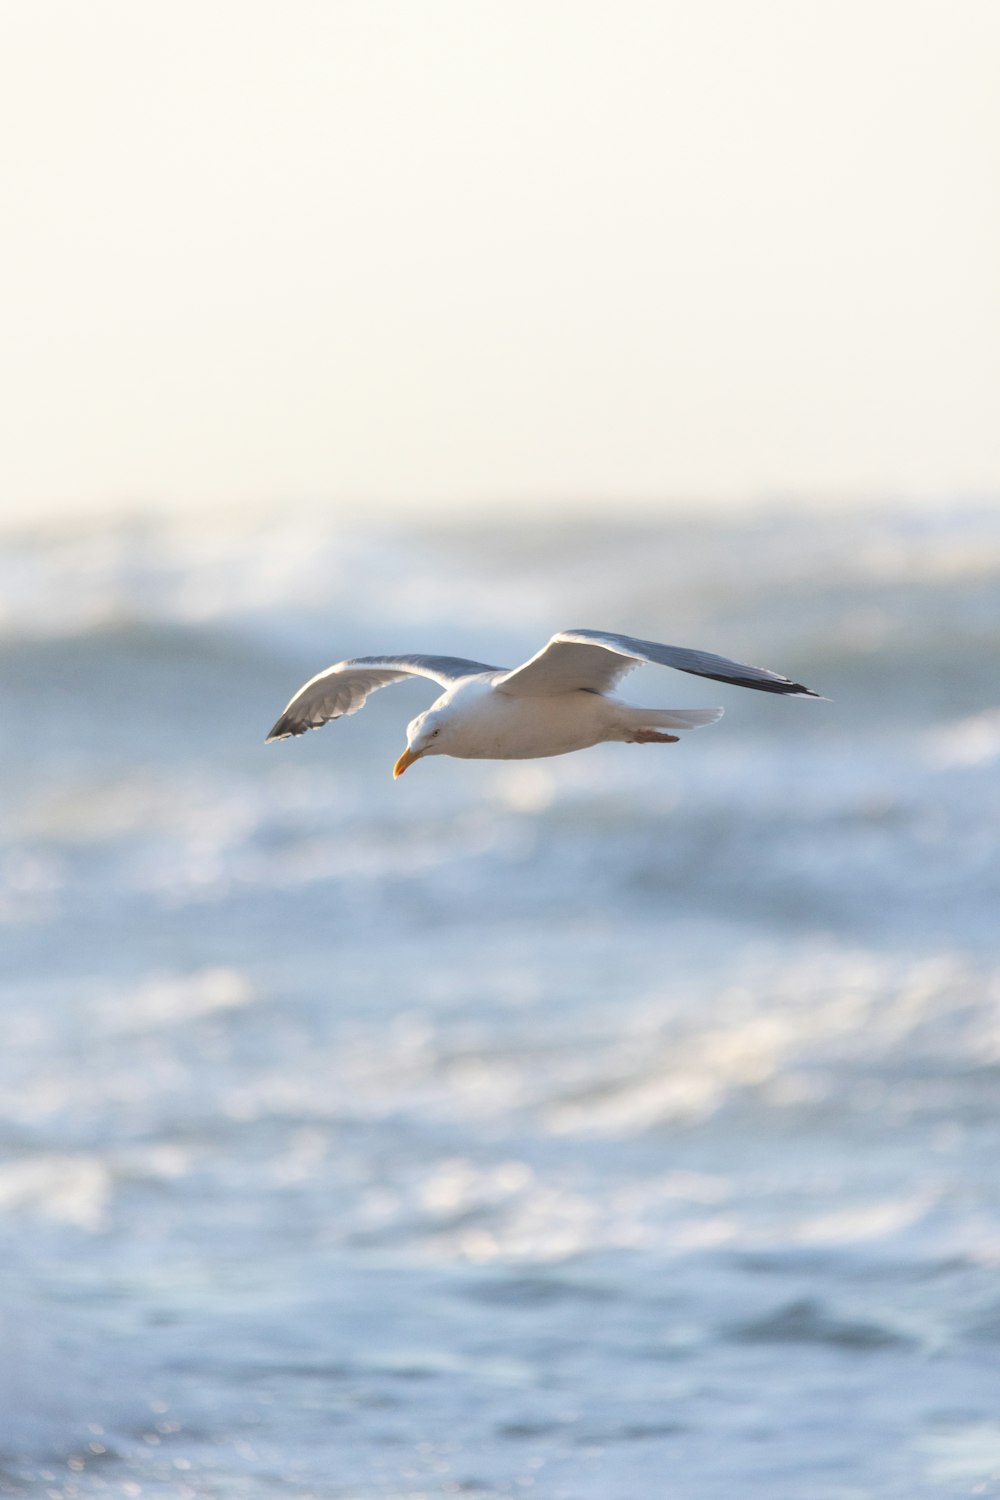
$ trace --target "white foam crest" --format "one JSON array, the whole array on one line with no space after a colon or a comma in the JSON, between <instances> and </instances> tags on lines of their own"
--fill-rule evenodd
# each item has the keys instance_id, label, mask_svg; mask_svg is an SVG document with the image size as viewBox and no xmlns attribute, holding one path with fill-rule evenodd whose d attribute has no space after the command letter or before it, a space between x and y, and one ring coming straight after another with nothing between
<instances>
[{"instance_id":1,"label":"white foam crest","mask_svg":"<svg viewBox=\"0 0 1000 1500\"><path fill-rule=\"evenodd\" d=\"M44 849L13 847L0 853L0 923L38 922L52 916L65 879L62 861L54 854Z\"/></svg>"},{"instance_id":2,"label":"white foam crest","mask_svg":"<svg viewBox=\"0 0 1000 1500\"><path fill-rule=\"evenodd\" d=\"M112 1175L106 1163L91 1154L51 1153L28 1157L0 1166L0 1207L8 1212L30 1212L39 1214L60 1223L95 1232L105 1228L113 1190Z\"/></svg>"},{"instance_id":3,"label":"white foam crest","mask_svg":"<svg viewBox=\"0 0 1000 1500\"><path fill-rule=\"evenodd\" d=\"M247 977L236 969L224 966L211 966L189 973L152 975L136 988L96 1001L93 1007L95 1018L106 1030L128 1032L179 1025L222 1012L240 1009L253 1001L253 989Z\"/></svg>"},{"instance_id":4,"label":"white foam crest","mask_svg":"<svg viewBox=\"0 0 1000 1500\"><path fill-rule=\"evenodd\" d=\"M752 1091L774 1108L820 1101L836 1090L840 1068L862 1061L868 1066L913 1048L920 1054L922 1033L932 1027L940 1067L950 1053L953 1068L977 1066L995 1033L997 1004L992 998L996 987L977 970L946 954L908 965L862 952L855 955L827 952L747 973L746 982L716 997L702 1024L670 1021L666 1012L659 1025L647 1014L633 1023L633 1035L612 1041L596 1075L550 1105L545 1116L553 1133L615 1137L642 1132L662 1123L692 1123L705 1120L738 1097Z\"/></svg>"},{"instance_id":5,"label":"white foam crest","mask_svg":"<svg viewBox=\"0 0 1000 1500\"><path fill-rule=\"evenodd\" d=\"M925 757L932 766L943 769L986 766L1000 758L1000 708L992 708L979 713L963 717L933 730L924 738Z\"/></svg>"},{"instance_id":6,"label":"white foam crest","mask_svg":"<svg viewBox=\"0 0 1000 1500\"><path fill-rule=\"evenodd\" d=\"M854 1204L826 1213L805 1217L786 1226L785 1236L788 1243L815 1247L857 1244L865 1241L891 1238L919 1223L939 1200L939 1191L926 1190L914 1194L872 1202Z\"/></svg>"},{"instance_id":7,"label":"white foam crest","mask_svg":"<svg viewBox=\"0 0 1000 1500\"><path fill-rule=\"evenodd\" d=\"M604 1197L553 1176L521 1171L511 1191L497 1191L495 1179L506 1167L484 1172L466 1164L446 1164L425 1188L441 1227L431 1222L421 1243L430 1257L484 1263L499 1260L532 1264L556 1263L584 1255L626 1249L681 1255L724 1247L746 1251L853 1246L897 1240L926 1221L941 1198L941 1191L930 1187L909 1195L857 1199L826 1213L817 1213L813 1204L796 1214L756 1216L752 1205L733 1201L733 1185L720 1179L674 1180L674 1174L642 1177ZM409 1217L404 1200L395 1198L390 1216L396 1222ZM442 1181L449 1190L443 1204L437 1196Z\"/></svg>"},{"instance_id":8,"label":"white foam crest","mask_svg":"<svg viewBox=\"0 0 1000 1500\"><path fill-rule=\"evenodd\" d=\"M302 518L283 516L240 528L231 517L224 526L207 526L192 517L136 528L124 526L96 533L66 537L50 543L11 544L0 552L0 575L5 585L0 597L0 634L45 637L87 632L137 619L197 624L289 606L326 606L332 598L359 601L361 584L370 589L387 567L384 541L315 527Z\"/></svg>"},{"instance_id":9,"label":"white foam crest","mask_svg":"<svg viewBox=\"0 0 1000 1500\"><path fill-rule=\"evenodd\" d=\"M848 526L825 517L805 528L760 518L723 529L676 523L663 530L644 525L442 526L435 530L351 523L304 505L212 515L185 514L0 540L0 635L44 637L96 630L135 620L200 624L279 613L286 618L335 611L340 619L377 620L387 638L372 642L371 652L408 648L412 625L441 625L510 638L527 629L543 634L579 619L596 627L630 624L649 633L662 620L664 595L669 597L671 638L684 641L721 604L801 597L811 582L824 594L905 584L940 587L1000 577L1000 527L988 512L914 527L901 517L876 517ZM868 649L885 638L891 621L877 600L852 604L844 623L845 643ZM463 649L463 642L431 642L424 649Z\"/></svg>"},{"instance_id":10,"label":"white foam crest","mask_svg":"<svg viewBox=\"0 0 1000 1500\"><path fill-rule=\"evenodd\" d=\"M0 636L47 638L97 631L139 621L199 625L278 613L287 618L334 612L338 619L378 618L387 638L372 643L370 651L402 649L401 630L407 635L415 623L484 621L506 624L513 608L522 616L545 612L544 580L491 580L484 559L471 570L449 550L444 537L343 525L295 507L242 522L233 514L206 522L192 515L28 541L13 539L0 545Z\"/></svg>"}]
</instances>

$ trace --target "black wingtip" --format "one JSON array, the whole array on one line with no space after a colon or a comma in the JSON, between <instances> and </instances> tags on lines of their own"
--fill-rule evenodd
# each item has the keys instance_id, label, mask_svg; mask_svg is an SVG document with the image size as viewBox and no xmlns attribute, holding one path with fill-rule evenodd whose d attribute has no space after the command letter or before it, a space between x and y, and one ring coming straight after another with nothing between
<instances>
[{"instance_id":1,"label":"black wingtip","mask_svg":"<svg viewBox=\"0 0 1000 1500\"><path fill-rule=\"evenodd\" d=\"M342 716L338 714L331 715L329 720L325 719L310 723L300 718L295 718L286 713L280 717L267 736L264 743L268 744L278 740L301 736L310 731L320 728L327 722L331 722Z\"/></svg>"},{"instance_id":2,"label":"black wingtip","mask_svg":"<svg viewBox=\"0 0 1000 1500\"><path fill-rule=\"evenodd\" d=\"M801 684L785 680L755 680L740 676L706 672L699 672L698 675L729 684L764 692L788 696L796 696L820 699L821 695Z\"/></svg>"},{"instance_id":3,"label":"black wingtip","mask_svg":"<svg viewBox=\"0 0 1000 1500\"><path fill-rule=\"evenodd\" d=\"M274 725L265 739L264 743L269 744L278 740L289 738L302 733L307 726L297 726L283 715Z\"/></svg>"}]
</instances>

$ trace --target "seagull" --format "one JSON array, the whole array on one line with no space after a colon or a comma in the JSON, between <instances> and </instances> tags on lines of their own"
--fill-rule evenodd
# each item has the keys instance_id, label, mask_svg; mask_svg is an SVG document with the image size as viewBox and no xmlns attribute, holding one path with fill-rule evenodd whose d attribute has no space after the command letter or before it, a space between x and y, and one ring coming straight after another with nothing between
<instances>
[{"instance_id":1,"label":"seagull","mask_svg":"<svg viewBox=\"0 0 1000 1500\"><path fill-rule=\"evenodd\" d=\"M589 629L560 630L540 652L518 667L507 669L455 657L421 655L366 657L344 660L314 676L296 693L268 735L266 743L297 736L361 709L372 692L413 676L428 678L444 690L432 705L408 724L407 746L392 768L396 779L418 760L435 754L467 759L529 759L561 755L608 741L638 744L678 742L678 735L663 731L696 729L718 721L724 709L648 709L629 705L612 694L626 673L644 664L656 664L730 684L787 696L817 698L821 695L779 674L710 653Z\"/></svg>"}]
</instances>

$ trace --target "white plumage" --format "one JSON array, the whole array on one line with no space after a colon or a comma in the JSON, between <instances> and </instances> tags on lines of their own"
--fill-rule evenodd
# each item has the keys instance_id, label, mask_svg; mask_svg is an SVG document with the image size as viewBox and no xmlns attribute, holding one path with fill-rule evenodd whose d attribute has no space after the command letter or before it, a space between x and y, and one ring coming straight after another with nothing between
<instances>
[{"instance_id":1,"label":"white plumage","mask_svg":"<svg viewBox=\"0 0 1000 1500\"><path fill-rule=\"evenodd\" d=\"M295 695L271 731L268 741L290 737L361 709L370 693L412 675L427 677L445 689L430 708L409 724L407 747L393 769L396 777L421 756L437 754L473 759L525 759L560 755L605 741L674 743L678 736L665 731L697 728L718 721L724 709L646 709L624 703L611 692L629 671L643 664L659 664L727 683L783 695L815 698L819 695L781 675L709 653L594 630L567 630L557 633L541 651L516 669L504 669L458 658L420 655L360 658L337 663L311 679Z\"/></svg>"}]
</instances>

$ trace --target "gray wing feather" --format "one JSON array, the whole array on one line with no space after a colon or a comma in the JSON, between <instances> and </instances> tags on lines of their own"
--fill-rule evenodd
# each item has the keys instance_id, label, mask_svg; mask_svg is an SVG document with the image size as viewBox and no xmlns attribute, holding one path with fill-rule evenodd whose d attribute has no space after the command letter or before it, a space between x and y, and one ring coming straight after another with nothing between
<instances>
[{"instance_id":1,"label":"gray wing feather","mask_svg":"<svg viewBox=\"0 0 1000 1500\"><path fill-rule=\"evenodd\" d=\"M370 694L392 683L414 676L427 677L443 687L448 687L463 677L495 672L497 668L459 658L418 655L372 657L347 660L330 667L308 681L294 696L268 735L266 743L301 734L310 729L318 728L330 720L355 713L362 707Z\"/></svg>"},{"instance_id":2,"label":"gray wing feather","mask_svg":"<svg viewBox=\"0 0 1000 1500\"><path fill-rule=\"evenodd\" d=\"M659 664L689 673L752 689L793 696L818 697L817 693L779 674L702 651L663 644L606 632L575 629L558 632L534 658L494 680L494 686L505 693L528 696L582 690L603 693L616 686L626 673L643 664Z\"/></svg>"}]
</instances>

